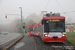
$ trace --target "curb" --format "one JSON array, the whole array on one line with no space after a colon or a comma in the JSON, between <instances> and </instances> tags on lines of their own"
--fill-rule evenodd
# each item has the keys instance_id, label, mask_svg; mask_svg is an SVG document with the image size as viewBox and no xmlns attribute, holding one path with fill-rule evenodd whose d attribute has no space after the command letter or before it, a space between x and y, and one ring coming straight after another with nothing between
<instances>
[{"instance_id":1,"label":"curb","mask_svg":"<svg viewBox=\"0 0 75 50\"><path fill-rule=\"evenodd\" d=\"M14 39L6 43L3 44L7 44L7 43L9 44L5 46L1 49L3 50L6 50L12 46L24 37L24 36L19 37L21 36L17 37ZM12 41L13 41L13 42L12 43Z\"/></svg>"},{"instance_id":2,"label":"curb","mask_svg":"<svg viewBox=\"0 0 75 50\"><path fill-rule=\"evenodd\" d=\"M37 50L37 46L34 36L33 39L34 37L35 46L35 50Z\"/></svg>"},{"instance_id":3,"label":"curb","mask_svg":"<svg viewBox=\"0 0 75 50\"><path fill-rule=\"evenodd\" d=\"M70 41L68 41L70 44L74 46Z\"/></svg>"},{"instance_id":4,"label":"curb","mask_svg":"<svg viewBox=\"0 0 75 50\"><path fill-rule=\"evenodd\" d=\"M68 42L73 46L74 46L74 50L75 48L75 47L69 40Z\"/></svg>"},{"instance_id":5,"label":"curb","mask_svg":"<svg viewBox=\"0 0 75 50\"><path fill-rule=\"evenodd\" d=\"M74 46L71 42L67 39L67 42ZM67 38L68 38L68 37L67 36Z\"/></svg>"}]
</instances>

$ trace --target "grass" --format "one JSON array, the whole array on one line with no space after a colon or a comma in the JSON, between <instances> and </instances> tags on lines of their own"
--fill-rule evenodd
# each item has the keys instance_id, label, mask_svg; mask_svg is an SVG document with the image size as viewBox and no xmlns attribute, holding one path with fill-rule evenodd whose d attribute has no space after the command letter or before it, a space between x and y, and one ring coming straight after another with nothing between
<instances>
[{"instance_id":1,"label":"grass","mask_svg":"<svg viewBox=\"0 0 75 50\"><path fill-rule=\"evenodd\" d=\"M75 32L68 32L66 33L68 37L68 39L75 47Z\"/></svg>"},{"instance_id":2,"label":"grass","mask_svg":"<svg viewBox=\"0 0 75 50\"><path fill-rule=\"evenodd\" d=\"M67 35L75 35L75 32L66 32Z\"/></svg>"},{"instance_id":3,"label":"grass","mask_svg":"<svg viewBox=\"0 0 75 50\"><path fill-rule=\"evenodd\" d=\"M68 39L75 47L75 37L68 37Z\"/></svg>"}]
</instances>

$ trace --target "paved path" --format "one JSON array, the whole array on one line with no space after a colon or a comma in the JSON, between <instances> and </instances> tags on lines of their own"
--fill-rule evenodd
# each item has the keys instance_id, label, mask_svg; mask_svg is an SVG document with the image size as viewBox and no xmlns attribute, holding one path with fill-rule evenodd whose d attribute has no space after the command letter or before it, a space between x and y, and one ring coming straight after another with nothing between
<instances>
[{"instance_id":1,"label":"paved path","mask_svg":"<svg viewBox=\"0 0 75 50\"><path fill-rule=\"evenodd\" d=\"M2 45L12 40L21 35L20 33L10 33L6 35L1 35L0 33L0 45Z\"/></svg>"},{"instance_id":2,"label":"paved path","mask_svg":"<svg viewBox=\"0 0 75 50\"><path fill-rule=\"evenodd\" d=\"M21 38L21 41L20 41L12 47L9 49L7 50L35 50L35 45L34 38L33 37L28 35L29 34L25 34L25 36L22 40Z\"/></svg>"}]
</instances>

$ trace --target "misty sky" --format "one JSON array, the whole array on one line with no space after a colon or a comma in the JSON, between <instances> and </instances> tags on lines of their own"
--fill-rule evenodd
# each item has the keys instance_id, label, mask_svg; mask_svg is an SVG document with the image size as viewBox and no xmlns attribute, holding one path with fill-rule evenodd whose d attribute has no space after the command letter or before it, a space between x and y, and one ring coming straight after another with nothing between
<instances>
[{"instance_id":1,"label":"misty sky","mask_svg":"<svg viewBox=\"0 0 75 50\"><path fill-rule=\"evenodd\" d=\"M71 13L61 14L61 15L66 17L66 19L68 22L75 22L74 18L75 19L75 12L72 12L72 11L75 11L75 0L50 0L50 1L49 0L0 0L0 21L10 21L16 18L20 18L20 16L19 15L8 15L8 19L5 19L5 14L20 14L20 10L19 7L22 7L23 15L25 19L27 16L28 15L32 13L36 13L37 15L39 15L41 11L45 10L49 12L52 11L54 14L55 12L64 13L64 12L70 12ZM47 5L48 2L48 5ZM49 1L49 2L48 1ZM47 5L47 6L46 5ZM46 7L46 8L45 7Z\"/></svg>"}]
</instances>

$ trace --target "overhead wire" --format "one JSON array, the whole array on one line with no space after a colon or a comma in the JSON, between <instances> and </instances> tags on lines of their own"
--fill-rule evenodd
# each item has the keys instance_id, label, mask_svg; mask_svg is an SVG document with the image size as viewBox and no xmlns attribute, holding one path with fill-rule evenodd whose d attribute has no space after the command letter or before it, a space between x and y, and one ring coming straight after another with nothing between
<instances>
[{"instance_id":1,"label":"overhead wire","mask_svg":"<svg viewBox=\"0 0 75 50\"><path fill-rule=\"evenodd\" d=\"M58 1L59 0L56 0L62 11L64 11L64 13L61 14L71 13L75 12L75 11L67 12L65 12L61 6Z\"/></svg>"},{"instance_id":2,"label":"overhead wire","mask_svg":"<svg viewBox=\"0 0 75 50\"><path fill-rule=\"evenodd\" d=\"M58 0L56 0L62 11L64 11L60 4L59 4Z\"/></svg>"},{"instance_id":3,"label":"overhead wire","mask_svg":"<svg viewBox=\"0 0 75 50\"><path fill-rule=\"evenodd\" d=\"M62 14L70 13L74 13L75 11L72 11L63 13Z\"/></svg>"},{"instance_id":4,"label":"overhead wire","mask_svg":"<svg viewBox=\"0 0 75 50\"><path fill-rule=\"evenodd\" d=\"M50 1L51 0L48 0L48 1L44 9L45 11L47 7ZM64 11L60 4L59 4L58 0L56 0L58 4L62 11Z\"/></svg>"},{"instance_id":5,"label":"overhead wire","mask_svg":"<svg viewBox=\"0 0 75 50\"><path fill-rule=\"evenodd\" d=\"M50 1L51 0L48 0L48 1L44 9L44 11L47 7Z\"/></svg>"}]
</instances>

